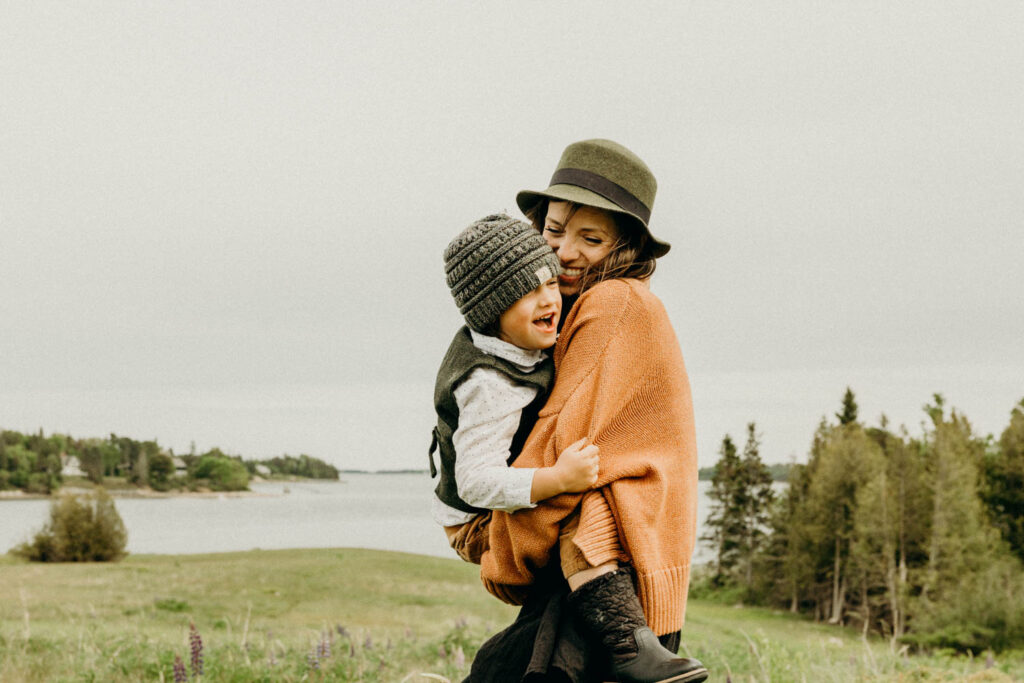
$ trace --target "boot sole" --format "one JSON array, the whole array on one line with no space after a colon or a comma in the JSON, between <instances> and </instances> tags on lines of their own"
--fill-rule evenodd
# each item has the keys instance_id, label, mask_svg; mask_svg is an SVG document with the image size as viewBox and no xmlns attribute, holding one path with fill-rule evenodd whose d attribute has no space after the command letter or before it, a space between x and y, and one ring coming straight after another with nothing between
<instances>
[{"instance_id":1,"label":"boot sole","mask_svg":"<svg viewBox=\"0 0 1024 683\"><path fill-rule=\"evenodd\" d=\"M656 683L698 683L707 679L709 674L706 668L699 668L674 677L663 679ZM617 683L614 681L604 682L607 683Z\"/></svg>"}]
</instances>

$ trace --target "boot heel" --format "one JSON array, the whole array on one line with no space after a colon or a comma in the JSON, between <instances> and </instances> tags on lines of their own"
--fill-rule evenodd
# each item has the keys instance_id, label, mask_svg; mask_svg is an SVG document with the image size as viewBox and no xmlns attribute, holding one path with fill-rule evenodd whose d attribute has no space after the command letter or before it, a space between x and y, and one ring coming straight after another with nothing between
<instances>
[{"instance_id":1,"label":"boot heel","mask_svg":"<svg viewBox=\"0 0 1024 683\"><path fill-rule=\"evenodd\" d=\"M614 670L620 682L625 683L697 683L705 680L708 676L707 670L698 660L678 657L663 647L651 629L645 626L634 631L634 636L637 646L637 655L628 661L616 664Z\"/></svg>"}]
</instances>

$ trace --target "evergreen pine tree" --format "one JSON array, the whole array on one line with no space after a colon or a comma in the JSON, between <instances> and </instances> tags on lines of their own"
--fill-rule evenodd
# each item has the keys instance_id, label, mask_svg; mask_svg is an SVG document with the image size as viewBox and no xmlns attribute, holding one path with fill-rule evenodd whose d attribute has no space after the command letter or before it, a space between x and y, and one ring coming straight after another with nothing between
<instances>
[{"instance_id":1,"label":"evergreen pine tree","mask_svg":"<svg viewBox=\"0 0 1024 683\"><path fill-rule=\"evenodd\" d=\"M804 551L807 534L800 524L800 514L807 491L807 466L794 463L790 468L787 487L773 507L770 519L770 531L763 551L758 559L758 565L762 572L761 582L779 603L787 603L791 612L798 612L803 592L813 581L813 574L808 571L809 566Z\"/></svg>"},{"instance_id":2,"label":"evergreen pine tree","mask_svg":"<svg viewBox=\"0 0 1024 683\"><path fill-rule=\"evenodd\" d=\"M779 550L780 561L778 565L780 573L775 582L780 598L789 602L790 610L795 612L802 606L813 605L816 620L822 618L829 588L826 572L830 565L832 549L823 530L821 512L815 508L815 498L821 494L812 491L822 465L826 444L832 429L823 416L813 436L807 464L795 468L782 505L773 522L773 534L781 534L784 544Z\"/></svg>"},{"instance_id":3,"label":"evergreen pine tree","mask_svg":"<svg viewBox=\"0 0 1024 683\"><path fill-rule=\"evenodd\" d=\"M731 437L727 434L723 439L710 490L711 510L706 523L707 533L700 538L715 552L715 568L714 581L717 586L728 583L739 560L743 525L744 510L739 489L741 485L741 461Z\"/></svg>"},{"instance_id":4,"label":"evergreen pine tree","mask_svg":"<svg viewBox=\"0 0 1024 683\"><path fill-rule=\"evenodd\" d=\"M844 425L856 423L858 415L858 407L853 393L850 387L847 387L843 399L841 412L835 414L839 421L840 425Z\"/></svg>"},{"instance_id":5,"label":"evergreen pine tree","mask_svg":"<svg viewBox=\"0 0 1024 683\"><path fill-rule=\"evenodd\" d=\"M748 426L748 435L740 465L739 500L742 505L742 530L743 536L740 543L740 560L744 582L748 590L752 587L753 581L752 573L755 556L763 547L774 496L771 473L761 459L759 451L760 443L756 433L755 423L751 422Z\"/></svg>"},{"instance_id":6,"label":"evergreen pine tree","mask_svg":"<svg viewBox=\"0 0 1024 683\"><path fill-rule=\"evenodd\" d=\"M898 643L906 631L907 619L907 601L911 586L910 565L917 567L925 556L926 539L930 522L931 501L925 469L927 460L920 444L911 440L904 427L898 435L888 431L884 417L880 428L868 430L869 437L880 447L885 465L868 482L858 498L856 511L857 539L856 553L862 580L872 597L862 596L861 609L865 616L865 630L872 621L881 631Z\"/></svg>"},{"instance_id":7,"label":"evergreen pine tree","mask_svg":"<svg viewBox=\"0 0 1024 683\"><path fill-rule=\"evenodd\" d=\"M978 464L981 460L982 442L973 436L969 422L954 411L946 419L940 396L936 395L936 404L925 407L935 426L928 443L931 482L933 493L927 570L921 596L926 599L938 600L949 591L954 591L966 573L978 568L984 562L992 547L992 534L983 513L978 484Z\"/></svg>"},{"instance_id":8,"label":"evergreen pine tree","mask_svg":"<svg viewBox=\"0 0 1024 683\"><path fill-rule=\"evenodd\" d=\"M886 600L889 579L894 578L896 569L897 519L882 447L859 425L841 427L855 457L859 483L854 495L853 516L847 573L849 578L849 592L845 599L850 606L849 612L854 619L860 617L862 630L865 634L890 611Z\"/></svg>"},{"instance_id":9,"label":"evergreen pine tree","mask_svg":"<svg viewBox=\"0 0 1024 683\"><path fill-rule=\"evenodd\" d=\"M983 498L991 518L1016 556L1024 561L1024 399L1012 410L1010 423L1002 433L995 451L986 457L984 471Z\"/></svg>"},{"instance_id":10,"label":"evergreen pine tree","mask_svg":"<svg viewBox=\"0 0 1024 683\"><path fill-rule=\"evenodd\" d=\"M753 567L756 555L763 547L768 526L773 498L771 474L760 458L759 447L755 424L748 424L748 438L741 458L729 434L724 437L710 492L711 510L707 523L708 532L701 540L709 543L716 553L714 582L718 585L742 583L749 591L753 584Z\"/></svg>"},{"instance_id":11,"label":"evergreen pine tree","mask_svg":"<svg viewBox=\"0 0 1024 683\"><path fill-rule=\"evenodd\" d=\"M927 556L919 592L911 602L910 614L914 632L908 638L920 644L978 651L987 647L1001 649L1024 641L1024 579L1019 562L1009 552L987 517L979 492L979 473L984 453L984 442L973 435L969 422L954 410L946 417L943 405L939 401L926 407L935 428L927 436L929 475L932 492L931 521L926 547Z\"/></svg>"},{"instance_id":12,"label":"evergreen pine tree","mask_svg":"<svg viewBox=\"0 0 1024 683\"><path fill-rule=\"evenodd\" d=\"M840 425L828 425L823 421L816 434L808 469L808 490L800 515L804 520L809 539L809 561L813 563L816 579L813 591L818 618L826 618L831 623L843 623L850 593L856 589L851 572L850 554L855 538L855 516L858 490L870 477L877 465L871 455L872 446L877 449L856 420L857 408L852 391L846 389L842 412L836 414Z\"/></svg>"}]
</instances>

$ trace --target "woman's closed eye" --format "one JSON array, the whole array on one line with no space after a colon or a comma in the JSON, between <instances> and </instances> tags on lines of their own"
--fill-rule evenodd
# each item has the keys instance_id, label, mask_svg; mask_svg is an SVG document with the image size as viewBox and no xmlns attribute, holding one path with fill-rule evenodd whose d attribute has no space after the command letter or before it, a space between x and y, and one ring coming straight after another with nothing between
<instances>
[{"instance_id":1,"label":"woman's closed eye","mask_svg":"<svg viewBox=\"0 0 1024 683\"><path fill-rule=\"evenodd\" d=\"M561 228L553 226L545 226L544 231L554 236L560 236L564 234L564 230Z\"/></svg>"}]
</instances>

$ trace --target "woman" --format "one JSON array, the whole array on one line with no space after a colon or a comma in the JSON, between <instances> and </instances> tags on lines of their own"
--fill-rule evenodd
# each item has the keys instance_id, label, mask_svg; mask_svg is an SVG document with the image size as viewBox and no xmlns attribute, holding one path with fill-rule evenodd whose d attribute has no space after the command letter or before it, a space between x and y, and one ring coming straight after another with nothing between
<instances>
[{"instance_id":1,"label":"woman","mask_svg":"<svg viewBox=\"0 0 1024 683\"><path fill-rule=\"evenodd\" d=\"M646 285L658 258L667 253L670 245L655 238L647 227L657 185L648 167L628 149L608 140L586 140L566 147L547 191L518 193L517 202L555 251L565 272L558 281L564 299L562 328L554 353L557 381L514 467L539 467L553 464L560 448L587 436L600 450L600 475L594 492L559 496L533 509L494 514L489 529L489 548L482 558L482 578L489 591L505 601L525 605L515 624L486 643L476 658L470 680L518 680L522 673L545 675L557 670L572 681L595 675L591 665L598 649L612 654L612 672L621 681L701 681L708 675L699 661L676 658L659 645L655 635L675 650L683 621L695 533L697 486L696 448L689 387L679 346L664 308ZM592 648L583 647L574 620L562 615L558 573L546 569L557 544L572 543L591 570L588 582L576 585L564 604L587 626L582 636ZM608 583L629 581L630 573L616 568L621 563L633 568L639 601L637 608L603 602Z\"/></svg>"}]
</instances>

